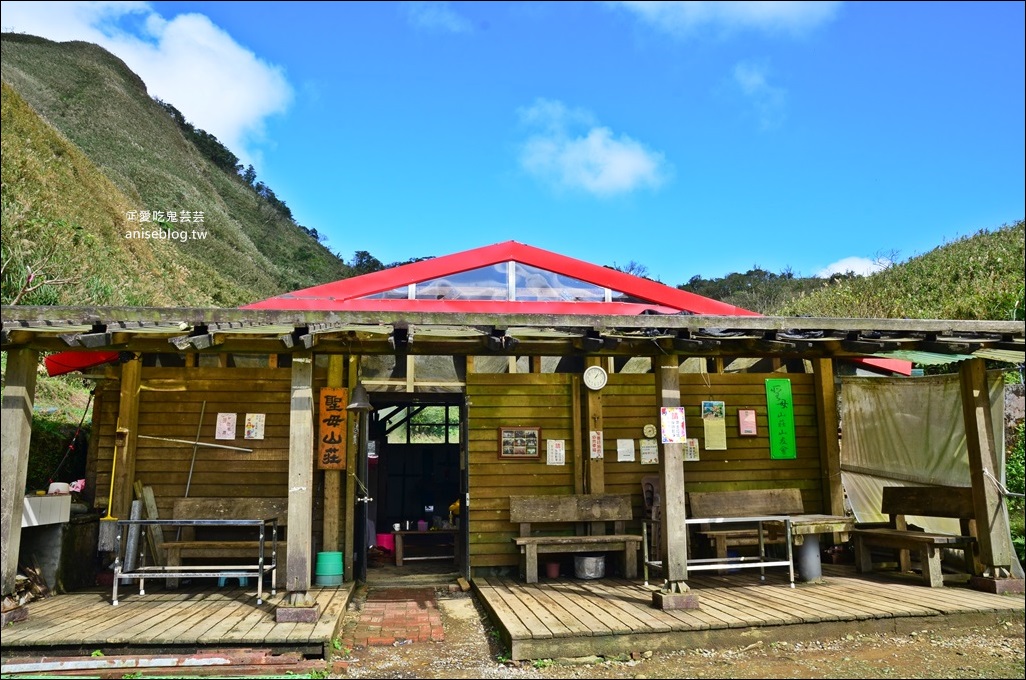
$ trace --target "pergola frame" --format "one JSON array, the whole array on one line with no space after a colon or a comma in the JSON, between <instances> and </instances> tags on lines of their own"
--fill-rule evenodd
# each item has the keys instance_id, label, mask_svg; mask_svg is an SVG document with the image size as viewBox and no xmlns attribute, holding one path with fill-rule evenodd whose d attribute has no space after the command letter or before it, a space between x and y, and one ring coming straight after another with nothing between
<instances>
[{"instance_id":1,"label":"pergola frame","mask_svg":"<svg viewBox=\"0 0 1026 680\"><path fill-rule=\"evenodd\" d=\"M996 579L1007 576L1011 558L990 537L1008 529L1004 514L992 511L999 500L983 480L999 456L985 420L990 411L982 357L998 352L1021 358L1025 346L1023 321L986 321L729 316L683 314L627 316L463 313L281 311L253 309L101 307L3 307L0 348L9 354L2 412L2 558L4 595L13 592L20 538L21 498L25 487L35 374L39 353L70 350L192 354L232 352L292 354L292 430L290 434L289 479L312 496L312 484L306 484L313 445L310 357L314 355L476 355L612 357L652 357L658 405L675 407L673 370L686 357L765 357L812 360L820 376L817 400L824 412L834 410L833 359L862 358L899 349L958 355L963 360L961 378L975 501L981 539L981 557ZM311 521L292 521L293 510L308 514L311 498L293 499L290 492L289 578L287 588L299 600L310 584ZM687 591L685 562L668 560L665 602ZM668 554L682 553L683 534L665 523L683 526L683 508L663 517ZM660 465L665 496L683 499L684 481L677 466ZM841 489L824 488L834 512L840 512ZM824 459L836 458L838 443L823 439ZM680 459L673 450L663 450L660 461ZM123 391L132 387L122 382L122 401L132 397ZM128 475L132 460L118 471Z\"/></svg>"}]
</instances>

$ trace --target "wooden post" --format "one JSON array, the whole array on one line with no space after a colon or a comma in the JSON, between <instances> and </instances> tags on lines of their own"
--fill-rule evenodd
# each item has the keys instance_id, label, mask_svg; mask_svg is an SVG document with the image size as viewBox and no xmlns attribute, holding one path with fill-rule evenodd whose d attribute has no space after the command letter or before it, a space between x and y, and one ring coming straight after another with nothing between
<instances>
[{"instance_id":1,"label":"wooden post","mask_svg":"<svg viewBox=\"0 0 1026 680\"><path fill-rule=\"evenodd\" d=\"M573 434L572 448L574 453L573 458L573 468L575 493L580 494L585 493L585 459L588 455L585 447L583 433L583 423L581 390L583 382L579 375L571 375L571 391Z\"/></svg>"},{"instance_id":2,"label":"wooden post","mask_svg":"<svg viewBox=\"0 0 1026 680\"><path fill-rule=\"evenodd\" d=\"M344 580L349 581L355 580L355 523L356 483L355 478L358 462L358 445L354 444L354 428L359 419L351 417L347 419L347 428L346 435L348 440L344 512L344 556ZM359 356L349 355L348 360L348 385L351 395L358 381L359 363Z\"/></svg>"},{"instance_id":3,"label":"wooden post","mask_svg":"<svg viewBox=\"0 0 1026 680\"><path fill-rule=\"evenodd\" d=\"M117 423L120 428L128 429L125 444L117 450L118 458L114 477L112 481L114 485L112 515L116 517L129 518L133 497L138 429L139 402L142 362L137 356L121 365L120 396Z\"/></svg>"},{"instance_id":4,"label":"wooden post","mask_svg":"<svg viewBox=\"0 0 1026 680\"><path fill-rule=\"evenodd\" d=\"M838 419L833 360L829 358L816 358L814 362L814 376L820 450L821 480L823 499L823 513L840 516L845 515L844 494L840 473L840 448L838 438L839 419Z\"/></svg>"},{"instance_id":5,"label":"wooden post","mask_svg":"<svg viewBox=\"0 0 1026 680\"><path fill-rule=\"evenodd\" d=\"M583 434L587 453L584 456L585 468L585 493L598 494L605 493L604 457L593 458L591 453L593 433L603 434L602 390L593 390L585 388L586 398L584 399L585 413L584 421L586 430ZM585 361L585 368L595 365L600 367L601 359L597 357L587 357Z\"/></svg>"},{"instance_id":6,"label":"wooden post","mask_svg":"<svg viewBox=\"0 0 1026 680\"><path fill-rule=\"evenodd\" d=\"M341 470L324 470L324 499L323 522L323 550L331 552L339 552L340 536L340 516L342 499L341 494ZM344 359L341 355L333 355L329 357L327 380L327 387L343 387Z\"/></svg>"},{"instance_id":7,"label":"wooden post","mask_svg":"<svg viewBox=\"0 0 1026 680\"><path fill-rule=\"evenodd\" d=\"M661 590L653 593L653 606L662 609L690 609L698 607L698 601L686 583L687 575L687 540L685 483L683 471L683 455L684 445L680 443L660 443L661 499L661 534L664 582ZM676 355L660 355L655 377L658 407L677 407L681 405L680 394L679 363Z\"/></svg>"},{"instance_id":8,"label":"wooden post","mask_svg":"<svg viewBox=\"0 0 1026 680\"><path fill-rule=\"evenodd\" d=\"M26 349L9 350L5 378L5 387L0 415L0 448L3 464L0 468L1 491L0 510L2 514L0 525L0 544L2 552L2 593L4 597L15 595L24 499L26 487L32 416L38 360L38 351Z\"/></svg>"},{"instance_id":9,"label":"wooden post","mask_svg":"<svg viewBox=\"0 0 1026 680\"><path fill-rule=\"evenodd\" d=\"M1012 555L1010 541L1002 538L1010 535L1007 515L996 480L1001 480L1001 472L997 467L998 456L993 434L991 400L984 359L970 359L960 363L960 386L971 479L974 511L977 527L981 562L991 570L990 576L994 579L1007 579L1011 574Z\"/></svg>"},{"instance_id":10,"label":"wooden post","mask_svg":"<svg viewBox=\"0 0 1026 680\"><path fill-rule=\"evenodd\" d=\"M288 502L288 525L286 564L286 586L291 600L296 601L304 599L311 582L312 514L314 440L313 423L312 354L307 352L293 354L292 367L289 443Z\"/></svg>"}]
</instances>

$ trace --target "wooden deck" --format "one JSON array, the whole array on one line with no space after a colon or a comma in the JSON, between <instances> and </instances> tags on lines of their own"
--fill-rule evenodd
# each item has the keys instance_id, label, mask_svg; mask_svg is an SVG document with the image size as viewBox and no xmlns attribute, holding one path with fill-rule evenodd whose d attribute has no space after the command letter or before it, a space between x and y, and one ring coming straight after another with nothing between
<instances>
[{"instance_id":1,"label":"wooden deck","mask_svg":"<svg viewBox=\"0 0 1026 680\"><path fill-rule=\"evenodd\" d=\"M69 593L28 603L28 620L15 623L4 629L0 646L5 657L37 653L54 655L83 654L87 656L97 649L108 654L129 652L136 654L177 652L186 653L203 648L260 648L327 658L333 638L338 635L354 585L349 583L336 587L311 589L322 611L317 623L276 623L274 610L286 594L280 589L275 597L265 593L264 604L257 606L254 588L218 588L171 590L148 589L147 595L139 595L135 585L119 591L119 605L112 607L110 590Z\"/></svg>"},{"instance_id":2,"label":"wooden deck","mask_svg":"<svg viewBox=\"0 0 1026 680\"><path fill-rule=\"evenodd\" d=\"M687 581L700 600L698 610L661 611L651 606L653 585L613 578L590 580L564 578L527 585L522 580L499 578L475 578L472 584L514 659L519 660L684 649L746 646L757 641L800 641L850 633L898 633L922 630L926 626L966 627L994 625L1003 618L1025 616L1023 595L999 595L977 591L958 585L930 589L915 581L856 574L853 566L823 565L823 583L802 583L791 589L783 570L769 570L763 583L751 569L748 573L697 576Z\"/></svg>"}]
</instances>

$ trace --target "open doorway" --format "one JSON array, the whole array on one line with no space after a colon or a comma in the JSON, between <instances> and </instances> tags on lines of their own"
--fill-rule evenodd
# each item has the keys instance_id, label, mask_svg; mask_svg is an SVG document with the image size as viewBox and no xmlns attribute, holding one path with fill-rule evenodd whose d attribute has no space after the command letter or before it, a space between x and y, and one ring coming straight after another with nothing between
<instances>
[{"instance_id":1,"label":"open doorway","mask_svg":"<svg viewBox=\"0 0 1026 680\"><path fill-rule=\"evenodd\" d=\"M368 489L373 500L368 505L368 536L373 538L368 560L368 581L386 574L388 579L462 573L465 528L460 521L460 499L464 496L465 480L460 460L464 446L463 396L459 394L416 395L380 394L376 396L373 422L369 430L368 455Z\"/></svg>"}]
</instances>

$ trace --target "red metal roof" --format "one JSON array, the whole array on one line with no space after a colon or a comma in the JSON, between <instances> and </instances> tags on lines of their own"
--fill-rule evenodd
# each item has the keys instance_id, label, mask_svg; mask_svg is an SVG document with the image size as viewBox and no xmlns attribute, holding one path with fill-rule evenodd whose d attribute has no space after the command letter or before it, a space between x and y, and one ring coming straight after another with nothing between
<instances>
[{"instance_id":1,"label":"red metal roof","mask_svg":"<svg viewBox=\"0 0 1026 680\"><path fill-rule=\"evenodd\" d=\"M681 290L650 280L513 241L508 241L417 262L288 293L243 306L252 309L341 311L392 311L510 313L619 315L639 314L646 311L671 314L683 312L714 315L758 315L751 311ZM647 303L542 301L404 300L361 299L368 296L405 286L510 261L529 265L623 293Z\"/></svg>"}]
</instances>

